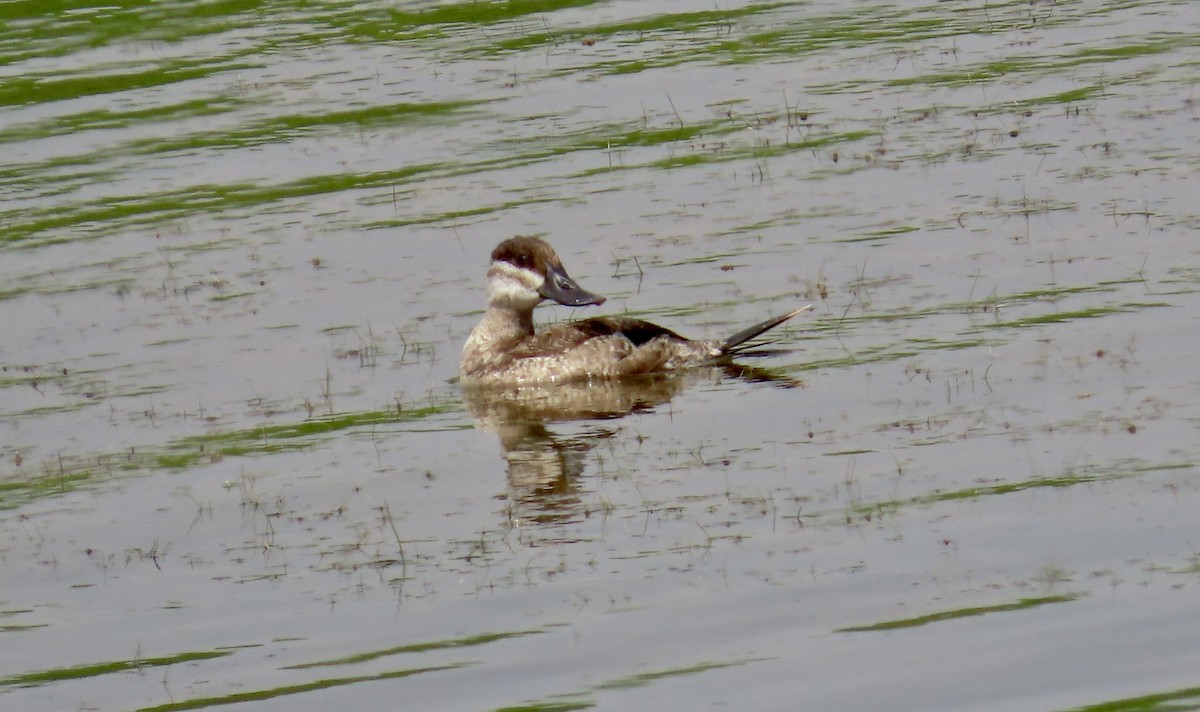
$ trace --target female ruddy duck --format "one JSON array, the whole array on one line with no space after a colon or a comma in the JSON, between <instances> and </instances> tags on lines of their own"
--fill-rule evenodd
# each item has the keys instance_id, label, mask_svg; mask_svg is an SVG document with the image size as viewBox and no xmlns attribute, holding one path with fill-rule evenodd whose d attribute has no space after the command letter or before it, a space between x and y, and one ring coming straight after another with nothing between
<instances>
[{"instance_id":1,"label":"female ruddy duck","mask_svg":"<svg viewBox=\"0 0 1200 712\"><path fill-rule=\"evenodd\" d=\"M518 236L501 242L493 251L487 276L488 308L464 346L459 370L463 384L512 386L526 384L546 384L594 378L601 379L656 373L704 365L719 364L746 350L747 342L811 307L807 306L747 328L723 341L693 341L652 323L628 317L598 317L554 324L535 333L532 311L546 298L567 306L601 305L606 299L583 289L567 273L551 246L538 237Z\"/></svg>"}]
</instances>

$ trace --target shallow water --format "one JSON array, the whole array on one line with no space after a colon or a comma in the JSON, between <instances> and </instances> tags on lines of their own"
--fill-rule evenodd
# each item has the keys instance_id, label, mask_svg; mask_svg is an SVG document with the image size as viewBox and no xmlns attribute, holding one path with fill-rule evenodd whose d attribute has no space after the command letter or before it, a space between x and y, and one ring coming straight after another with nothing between
<instances>
[{"instance_id":1,"label":"shallow water","mask_svg":"<svg viewBox=\"0 0 1200 712\"><path fill-rule=\"evenodd\" d=\"M22 3L0 9L0 625L0 705L21 710L250 708L577 709L1190 709L1200 704L1196 471L1200 384L1193 365L1200 308L1197 187L1198 12L1190 1L1142 2L652 4L625 2L386 4L129 3L59 11ZM603 310L648 317L691 336L716 338L805 302L817 307L781 331L778 352L742 375L706 371L630 389L562 393L571 403L479 403L454 384L459 347L481 312L487 252L514 233L544 234L582 285L611 298ZM541 320L569 318L567 309L543 307Z\"/></svg>"}]
</instances>

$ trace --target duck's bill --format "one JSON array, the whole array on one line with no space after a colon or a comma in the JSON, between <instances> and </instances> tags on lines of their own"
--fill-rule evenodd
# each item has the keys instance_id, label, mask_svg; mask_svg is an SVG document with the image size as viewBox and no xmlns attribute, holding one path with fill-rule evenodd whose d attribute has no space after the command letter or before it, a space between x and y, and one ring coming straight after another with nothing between
<instances>
[{"instance_id":1,"label":"duck's bill","mask_svg":"<svg viewBox=\"0 0 1200 712\"><path fill-rule=\"evenodd\" d=\"M547 277L539 293L544 297L566 306L600 305L606 301L605 297L589 292L581 287L563 270L551 266L548 271Z\"/></svg>"}]
</instances>

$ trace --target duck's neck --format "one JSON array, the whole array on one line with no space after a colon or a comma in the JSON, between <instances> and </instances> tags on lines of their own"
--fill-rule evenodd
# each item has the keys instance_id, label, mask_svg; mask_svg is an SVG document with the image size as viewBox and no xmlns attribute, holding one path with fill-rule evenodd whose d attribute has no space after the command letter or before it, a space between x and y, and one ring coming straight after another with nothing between
<instances>
[{"instance_id":1,"label":"duck's neck","mask_svg":"<svg viewBox=\"0 0 1200 712\"><path fill-rule=\"evenodd\" d=\"M460 371L466 376L488 369L507 359L512 348L525 339L531 337L534 333L532 310L520 310L509 307L492 304L471 333L463 349Z\"/></svg>"}]
</instances>

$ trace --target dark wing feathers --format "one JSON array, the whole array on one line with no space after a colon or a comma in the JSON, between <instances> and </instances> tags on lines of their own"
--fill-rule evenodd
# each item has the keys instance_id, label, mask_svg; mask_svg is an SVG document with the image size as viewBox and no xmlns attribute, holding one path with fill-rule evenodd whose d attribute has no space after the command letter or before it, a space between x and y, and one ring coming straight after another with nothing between
<instances>
[{"instance_id":1,"label":"dark wing feathers","mask_svg":"<svg viewBox=\"0 0 1200 712\"><path fill-rule=\"evenodd\" d=\"M688 341L670 329L643 320L625 317L597 317L575 321L565 322L552 325L531 337L522 340L510 353L514 359L558 356L592 339L616 335L624 336L634 347L639 347L658 337L666 337L671 340ZM721 343L720 347L723 354L736 355L748 348L748 342L800 313L809 310L812 306L806 306L783 315L754 325L735 334Z\"/></svg>"},{"instance_id":2,"label":"dark wing feathers","mask_svg":"<svg viewBox=\"0 0 1200 712\"><path fill-rule=\"evenodd\" d=\"M576 323L586 324L586 328L595 329L599 335L607 335L617 333L622 334L636 346L640 346L659 336L664 336L676 340L686 340L678 334L664 327L639 319L623 317L599 317Z\"/></svg>"},{"instance_id":3,"label":"dark wing feathers","mask_svg":"<svg viewBox=\"0 0 1200 712\"><path fill-rule=\"evenodd\" d=\"M531 358L561 355L566 351L576 347L591 339L619 334L629 340L636 348L659 336L666 336L673 339L683 339L679 335L668 329L643 320L621 317L597 317L582 320L560 323L549 326L533 336L522 341L512 352L513 358Z\"/></svg>"}]
</instances>

